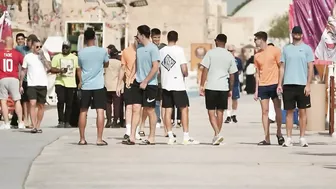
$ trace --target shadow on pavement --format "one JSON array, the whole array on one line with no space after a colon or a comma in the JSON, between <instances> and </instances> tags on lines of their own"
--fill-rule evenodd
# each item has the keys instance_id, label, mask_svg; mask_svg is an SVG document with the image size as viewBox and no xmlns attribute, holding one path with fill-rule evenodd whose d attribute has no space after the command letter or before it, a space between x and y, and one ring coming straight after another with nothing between
<instances>
[{"instance_id":1,"label":"shadow on pavement","mask_svg":"<svg viewBox=\"0 0 336 189\"><path fill-rule=\"evenodd\" d=\"M323 167L327 169L332 169L336 170L336 165L327 165Z\"/></svg>"},{"instance_id":2,"label":"shadow on pavement","mask_svg":"<svg viewBox=\"0 0 336 189\"><path fill-rule=\"evenodd\" d=\"M332 156L336 156L336 153L316 153L302 152L297 152L294 154L303 155L318 156L322 156L327 157Z\"/></svg>"}]
</instances>

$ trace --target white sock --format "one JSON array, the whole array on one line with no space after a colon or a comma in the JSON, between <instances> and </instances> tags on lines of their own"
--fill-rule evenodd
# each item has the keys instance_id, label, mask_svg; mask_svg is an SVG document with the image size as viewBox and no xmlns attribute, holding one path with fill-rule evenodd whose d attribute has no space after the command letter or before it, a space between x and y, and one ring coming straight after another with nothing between
<instances>
[{"instance_id":1,"label":"white sock","mask_svg":"<svg viewBox=\"0 0 336 189\"><path fill-rule=\"evenodd\" d=\"M230 110L226 110L226 113L227 117L231 117L231 111Z\"/></svg>"},{"instance_id":2,"label":"white sock","mask_svg":"<svg viewBox=\"0 0 336 189\"><path fill-rule=\"evenodd\" d=\"M136 134L138 134L140 130L140 126L137 126L136 130Z\"/></svg>"},{"instance_id":3,"label":"white sock","mask_svg":"<svg viewBox=\"0 0 336 189\"><path fill-rule=\"evenodd\" d=\"M231 115L234 116L236 115L236 110L232 110Z\"/></svg>"},{"instance_id":4,"label":"white sock","mask_svg":"<svg viewBox=\"0 0 336 189\"><path fill-rule=\"evenodd\" d=\"M188 132L184 132L184 140L189 140L190 139L189 134Z\"/></svg>"},{"instance_id":5,"label":"white sock","mask_svg":"<svg viewBox=\"0 0 336 189\"><path fill-rule=\"evenodd\" d=\"M131 125L130 124L126 124L126 133L125 134L129 136L131 131Z\"/></svg>"},{"instance_id":6,"label":"white sock","mask_svg":"<svg viewBox=\"0 0 336 189\"><path fill-rule=\"evenodd\" d=\"M169 138L174 138L173 132L172 131L168 131L168 134Z\"/></svg>"}]
</instances>

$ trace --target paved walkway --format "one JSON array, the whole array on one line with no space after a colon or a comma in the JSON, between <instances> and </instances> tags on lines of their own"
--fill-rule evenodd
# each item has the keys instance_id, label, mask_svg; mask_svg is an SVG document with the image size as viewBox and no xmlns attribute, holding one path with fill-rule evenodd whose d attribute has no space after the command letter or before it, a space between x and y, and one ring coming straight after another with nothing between
<instances>
[{"instance_id":1,"label":"paved walkway","mask_svg":"<svg viewBox=\"0 0 336 189\"><path fill-rule=\"evenodd\" d=\"M165 144L166 139L162 137L162 129L157 131L157 146L125 146L120 144L124 129L106 129L105 136L110 145L105 147L98 147L94 145L95 141L94 114L90 113L87 131L88 146L77 146L78 138L78 131L67 133L56 141L44 148L41 154L34 161L25 185L25 189L58 189L62 188L77 189L89 189L93 188L106 189L114 188L139 189L175 188L188 189L207 189L212 187L231 188L256 188L260 189L279 188L330 189L334 188L336 171L336 141L322 134L309 133L307 137L310 147L305 149L298 146L291 148L283 148L276 145L275 130L275 125L272 126L272 141L274 145L267 147L260 147L256 145L263 137L260 121L260 109L257 103L253 101L251 96L243 96L241 100L238 115L239 123L224 125L223 133L226 144L219 146L211 146L212 130L208 123L203 98L191 98L191 108L190 113L191 135L203 143L197 146L185 146L181 145L171 146ZM181 142L182 129L174 129ZM295 139L298 139L298 131L295 129Z\"/></svg>"}]
</instances>

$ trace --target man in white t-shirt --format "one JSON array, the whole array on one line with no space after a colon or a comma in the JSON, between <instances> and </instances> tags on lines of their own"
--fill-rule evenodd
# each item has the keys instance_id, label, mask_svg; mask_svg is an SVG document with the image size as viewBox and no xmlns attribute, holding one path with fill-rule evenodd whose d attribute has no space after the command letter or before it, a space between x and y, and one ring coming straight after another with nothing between
<instances>
[{"instance_id":1,"label":"man in white t-shirt","mask_svg":"<svg viewBox=\"0 0 336 189\"><path fill-rule=\"evenodd\" d=\"M172 131L171 115L174 107L179 108L181 111L182 123L184 135L183 140L183 144L199 144L199 142L189 137L189 101L186 89L185 83L185 79L188 75L188 71L187 62L185 57L183 48L176 45L178 38L178 33L175 31L170 31L167 35L168 45L160 50L161 63L160 64L162 90L162 107L165 108L164 122L167 128L169 140L168 139L168 144L176 144L176 139Z\"/></svg>"},{"instance_id":2,"label":"man in white t-shirt","mask_svg":"<svg viewBox=\"0 0 336 189\"><path fill-rule=\"evenodd\" d=\"M41 61L40 53L42 46L40 41L34 41L32 47L32 52L28 54L24 57L20 82L20 90L22 91L23 78L27 73L27 82L28 86L27 90L27 94L30 105L30 115L33 127L31 131L33 133L42 133L42 130L40 129L40 125L43 118L44 110L44 106L46 102L47 88L48 83L47 70L46 64ZM36 107L39 109L36 111ZM50 57L46 57L47 59Z\"/></svg>"},{"instance_id":3,"label":"man in white t-shirt","mask_svg":"<svg viewBox=\"0 0 336 189\"><path fill-rule=\"evenodd\" d=\"M207 52L202 61L201 64L204 67L202 72L200 88L200 95L205 97L206 109L208 110L209 120L214 130L214 137L212 141L213 145L219 145L224 139L220 134L223 122L223 116L224 110L228 109L228 97L232 97L232 91L234 83L234 74L238 71L235 60L234 56L230 52L225 49L225 47L227 40L227 36L223 34L220 34L215 38L216 46L217 47ZM204 88L205 82L207 82L205 87ZM228 82L228 77L229 79L230 82Z\"/></svg>"}]
</instances>

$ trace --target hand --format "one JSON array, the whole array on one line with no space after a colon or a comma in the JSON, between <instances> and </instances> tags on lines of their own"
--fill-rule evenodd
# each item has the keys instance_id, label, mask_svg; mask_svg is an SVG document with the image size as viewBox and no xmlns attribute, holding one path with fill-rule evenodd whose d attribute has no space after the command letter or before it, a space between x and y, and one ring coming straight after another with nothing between
<instances>
[{"instance_id":1,"label":"hand","mask_svg":"<svg viewBox=\"0 0 336 189\"><path fill-rule=\"evenodd\" d=\"M229 91L228 96L230 99L232 96L232 91Z\"/></svg>"},{"instance_id":2,"label":"hand","mask_svg":"<svg viewBox=\"0 0 336 189\"><path fill-rule=\"evenodd\" d=\"M80 89L82 88L82 83L80 81L77 88Z\"/></svg>"},{"instance_id":3,"label":"hand","mask_svg":"<svg viewBox=\"0 0 336 189\"><path fill-rule=\"evenodd\" d=\"M21 86L19 90L21 95L24 93L24 90L22 86Z\"/></svg>"},{"instance_id":4,"label":"hand","mask_svg":"<svg viewBox=\"0 0 336 189\"><path fill-rule=\"evenodd\" d=\"M257 90L254 94L254 100L257 101L259 99Z\"/></svg>"},{"instance_id":5,"label":"hand","mask_svg":"<svg viewBox=\"0 0 336 189\"><path fill-rule=\"evenodd\" d=\"M283 93L283 89L282 86L278 85L277 90L278 95L279 93Z\"/></svg>"},{"instance_id":6,"label":"hand","mask_svg":"<svg viewBox=\"0 0 336 189\"><path fill-rule=\"evenodd\" d=\"M142 83L141 81L140 88L141 89L145 90L147 86L148 83L145 81L143 81Z\"/></svg>"},{"instance_id":7,"label":"hand","mask_svg":"<svg viewBox=\"0 0 336 189\"><path fill-rule=\"evenodd\" d=\"M305 89L304 87L304 92L306 96L309 96L311 91L310 86L308 85L306 85Z\"/></svg>"},{"instance_id":8,"label":"hand","mask_svg":"<svg viewBox=\"0 0 336 189\"><path fill-rule=\"evenodd\" d=\"M68 69L66 68L62 68L61 71L62 75L63 74L67 73Z\"/></svg>"},{"instance_id":9,"label":"hand","mask_svg":"<svg viewBox=\"0 0 336 189\"><path fill-rule=\"evenodd\" d=\"M200 87L200 92L199 90L200 96L205 96L205 88L201 86Z\"/></svg>"},{"instance_id":10,"label":"hand","mask_svg":"<svg viewBox=\"0 0 336 189\"><path fill-rule=\"evenodd\" d=\"M120 97L122 93L122 92L119 85L117 85L116 94L119 98Z\"/></svg>"}]
</instances>

